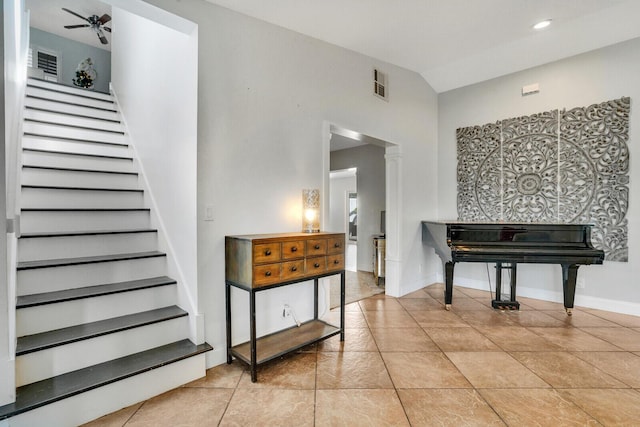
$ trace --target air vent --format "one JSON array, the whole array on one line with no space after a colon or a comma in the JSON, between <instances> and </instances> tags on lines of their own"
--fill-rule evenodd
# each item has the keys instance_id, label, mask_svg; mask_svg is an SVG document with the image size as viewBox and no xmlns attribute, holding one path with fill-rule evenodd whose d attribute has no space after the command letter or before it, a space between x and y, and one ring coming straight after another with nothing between
<instances>
[{"instance_id":1,"label":"air vent","mask_svg":"<svg viewBox=\"0 0 640 427\"><path fill-rule=\"evenodd\" d=\"M28 67L37 68L43 73L41 75L43 79L56 82L58 81L58 74L59 52L46 51L38 47L30 47L28 52L27 63Z\"/></svg>"},{"instance_id":2,"label":"air vent","mask_svg":"<svg viewBox=\"0 0 640 427\"><path fill-rule=\"evenodd\" d=\"M387 85L387 76L383 73L376 69L374 69L374 94L379 97L383 99L387 100L388 96Z\"/></svg>"}]
</instances>

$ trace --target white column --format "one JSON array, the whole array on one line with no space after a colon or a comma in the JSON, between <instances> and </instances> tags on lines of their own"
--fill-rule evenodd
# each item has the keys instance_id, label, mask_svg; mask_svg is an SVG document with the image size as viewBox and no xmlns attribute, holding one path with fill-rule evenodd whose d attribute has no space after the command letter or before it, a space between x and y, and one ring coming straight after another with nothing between
<instances>
[{"instance_id":1,"label":"white column","mask_svg":"<svg viewBox=\"0 0 640 427\"><path fill-rule=\"evenodd\" d=\"M402 212L402 154L399 146L395 145L387 148L385 153L386 175L386 247L385 270L385 291L386 295L397 297L402 296L401 289L402 255L401 246L402 224L401 226Z\"/></svg>"}]
</instances>

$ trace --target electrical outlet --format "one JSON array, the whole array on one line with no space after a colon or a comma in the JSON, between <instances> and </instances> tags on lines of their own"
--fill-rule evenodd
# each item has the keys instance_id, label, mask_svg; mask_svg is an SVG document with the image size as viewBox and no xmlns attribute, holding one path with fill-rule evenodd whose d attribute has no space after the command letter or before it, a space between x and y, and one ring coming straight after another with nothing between
<instances>
[{"instance_id":1,"label":"electrical outlet","mask_svg":"<svg viewBox=\"0 0 640 427\"><path fill-rule=\"evenodd\" d=\"M214 219L214 209L213 205L209 204L205 206L205 211L204 220L207 221L213 221Z\"/></svg>"},{"instance_id":2,"label":"electrical outlet","mask_svg":"<svg viewBox=\"0 0 640 427\"><path fill-rule=\"evenodd\" d=\"M288 304L284 304L283 308L282 315L283 318L291 316L291 309Z\"/></svg>"}]
</instances>

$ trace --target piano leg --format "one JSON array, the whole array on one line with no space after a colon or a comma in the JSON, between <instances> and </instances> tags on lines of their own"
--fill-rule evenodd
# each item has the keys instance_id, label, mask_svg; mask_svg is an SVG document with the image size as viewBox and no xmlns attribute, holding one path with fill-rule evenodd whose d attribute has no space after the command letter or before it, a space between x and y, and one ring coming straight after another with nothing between
<instances>
[{"instance_id":1,"label":"piano leg","mask_svg":"<svg viewBox=\"0 0 640 427\"><path fill-rule=\"evenodd\" d=\"M573 264L562 264L563 282L564 305L567 315L571 316L574 305L575 291L576 288L577 272L579 265Z\"/></svg>"},{"instance_id":2,"label":"piano leg","mask_svg":"<svg viewBox=\"0 0 640 427\"><path fill-rule=\"evenodd\" d=\"M449 261L444 264L445 282L445 291L444 295L445 303L445 309L450 311L452 302L453 281L454 263Z\"/></svg>"}]
</instances>

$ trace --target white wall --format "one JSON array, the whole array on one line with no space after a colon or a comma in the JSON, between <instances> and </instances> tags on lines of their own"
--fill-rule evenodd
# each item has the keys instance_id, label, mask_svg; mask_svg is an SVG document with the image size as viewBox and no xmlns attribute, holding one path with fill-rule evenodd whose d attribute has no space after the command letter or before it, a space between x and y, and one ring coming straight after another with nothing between
<instances>
[{"instance_id":1,"label":"white wall","mask_svg":"<svg viewBox=\"0 0 640 427\"><path fill-rule=\"evenodd\" d=\"M207 355L209 365L225 361L224 262L224 235L300 230L301 192L303 188L324 188L325 176L329 187L323 131L329 123L398 144L404 157L404 212L408 214L402 225L401 248L404 286L425 285L414 266L422 255L419 220L435 209L435 156L437 128L437 96L419 75L204 2L177 2L170 0L149 1L199 24L198 195L198 266L200 297L206 313L206 340L217 349ZM281 288L268 292L258 307L258 324L263 331L282 327L280 303L286 300L295 306L308 300L309 284L296 289ZM371 77L374 66L389 74L390 97L387 103L371 94ZM240 294L234 304L234 336L248 338L248 315L240 309L247 306L247 297ZM214 222L204 222L201 217L207 204L214 205Z\"/></svg>"},{"instance_id":2,"label":"white wall","mask_svg":"<svg viewBox=\"0 0 640 427\"><path fill-rule=\"evenodd\" d=\"M456 218L456 145L455 132L457 128L488 123L503 119L561 108L581 107L625 96L631 96L630 132L628 143L630 155L630 204L628 212L629 263L607 262L602 266L581 266L577 276L585 282L585 288L576 290L576 304L640 315L640 293L637 286L637 279L640 275L640 266L636 261L640 247L640 198L634 196L640 183L640 168L633 159L640 155L640 113L636 105L640 96L640 38L467 87L439 94L438 201L440 219ZM560 301L562 293L560 266L520 265L518 269L518 294ZM472 264L456 265L455 284L488 288L485 265ZM533 83L540 83L540 94L521 97L521 87ZM433 262L432 268L441 269L440 263Z\"/></svg>"},{"instance_id":3,"label":"white wall","mask_svg":"<svg viewBox=\"0 0 640 427\"><path fill-rule=\"evenodd\" d=\"M331 169L345 169L353 167L357 167L357 207L358 211L357 232L357 270L373 272L373 235L380 235L380 212L385 210L385 161L384 156L385 148L369 144L353 148L340 150L331 152Z\"/></svg>"},{"instance_id":4,"label":"white wall","mask_svg":"<svg viewBox=\"0 0 640 427\"><path fill-rule=\"evenodd\" d=\"M169 274L179 281L180 305L192 314L197 313L197 227L196 218L197 166L197 100L198 96L197 65L197 27L194 23L184 33L113 5L112 70L113 87L123 113L148 189L146 196L150 205L155 203L154 222L166 239L161 242L161 248L169 252ZM199 341L204 337L195 328L196 317L192 316L192 339ZM126 7L140 2L127 2ZM148 9L154 7L141 3Z\"/></svg>"}]
</instances>

